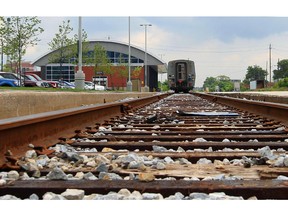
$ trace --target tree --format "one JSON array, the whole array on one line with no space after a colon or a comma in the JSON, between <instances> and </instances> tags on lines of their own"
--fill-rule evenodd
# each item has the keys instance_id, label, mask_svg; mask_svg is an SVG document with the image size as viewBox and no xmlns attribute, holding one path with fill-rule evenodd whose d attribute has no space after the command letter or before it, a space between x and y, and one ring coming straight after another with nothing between
<instances>
[{"instance_id":1,"label":"tree","mask_svg":"<svg viewBox=\"0 0 288 216\"><path fill-rule=\"evenodd\" d=\"M89 43L87 40L88 36L86 31L83 28L82 31L82 63L90 64L88 63L91 62L91 56L89 50ZM74 59L71 61L75 64L78 64L79 45L79 41L78 34L75 34L73 39L73 43L70 48L71 50L70 55L71 53L71 56L67 56Z\"/></svg>"},{"instance_id":2,"label":"tree","mask_svg":"<svg viewBox=\"0 0 288 216\"><path fill-rule=\"evenodd\" d=\"M103 46L102 46L98 43L96 43L94 47L93 57L92 59L92 63L94 66L94 73L96 77L97 75L97 73L104 73L109 75L111 79L113 73L114 73L111 68L111 63L107 55L107 52ZM113 82L112 85L113 87Z\"/></svg>"},{"instance_id":3,"label":"tree","mask_svg":"<svg viewBox=\"0 0 288 216\"><path fill-rule=\"evenodd\" d=\"M118 72L121 78L124 79L122 78L127 78L128 76L128 65L124 58L123 58L122 54L120 54L118 60ZM122 85L123 86L124 86L123 82Z\"/></svg>"},{"instance_id":4,"label":"tree","mask_svg":"<svg viewBox=\"0 0 288 216\"><path fill-rule=\"evenodd\" d=\"M42 22L36 17L22 17L16 16L14 17L10 17L10 19L6 20L2 18L1 19L4 24L2 31L5 43L4 52L7 56L8 54L11 61L15 60L17 67L17 72L20 77L20 82L22 78L20 75L22 74L21 67L22 58L26 53L28 46L32 46L37 45L37 42L41 40L37 36L41 34L45 30L38 25Z\"/></svg>"},{"instance_id":5,"label":"tree","mask_svg":"<svg viewBox=\"0 0 288 216\"><path fill-rule=\"evenodd\" d=\"M67 22L63 21L62 25L59 25L59 32L55 34L55 36L52 40L52 41L48 43L50 50L55 51L51 56L49 60L52 63L59 63L60 65L60 74L61 78L63 76L62 71L62 67L64 62L69 60L68 59L73 55L73 48L71 45L75 43L75 39L71 38L69 38L69 34L73 31L73 29L70 25L70 20L67 20Z\"/></svg>"},{"instance_id":6,"label":"tree","mask_svg":"<svg viewBox=\"0 0 288 216\"><path fill-rule=\"evenodd\" d=\"M208 88L210 92L211 91L215 91L216 90L216 86L218 85L217 79L213 77L207 77L204 82L203 85L203 89L204 89Z\"/></svg>"},{"instance_id":7,"label":"tree","mask_svg":"<svg viewBox=\"0 0 288 216\"><path fill-rule=\"evenodd\" d=\"M136 78L140 78L139 77L141 73L142 67L138 66L137 67L133 67L132 70L132 74L131 72L132 77Z\"/></svg>"},{"instance_id":8,"label":"tree","mask_svg":"<svg viewBox=\"0 0 288 216\"><path fill-rule=\"evenodd\" d=\"M223 92L232 91L234 90L234 84L233 84L228 76L220 75L221 76L217 76L216 78L218 81L219 90Z\"/></svg>"},{"instance_id":9,"label":"tree","mask_svg":"<svg viewBox=\"0 0 288 216\"><path fill-rule=\"evenodd\" d=\"M288 59L284 59L280 61L277 64L277 70L274 70L273 73L274 73L273 78L275 80L284 78L288 77Z\"/></svg>"},{"instance_id":10,"label":"tree","mask_svg":"<svg viewBox=\"0 0 288 216\"><path fill-rule=\"evenodd\" d=\"M243 82L247 84L248 84L252 81L257 80L265 80L265 78L267 75L268 74L267 71L263 70L260 66L255 65L253 66L254 67L250 66L247 68L247 72L245 78Z\"/></svg>"},{"instance_id":11,"label":"tree","mask_svg":"<svg viewBox=\"0 0 288 216\"><path fill-rule=\"evenodd\" d=\"M234 87L233 83L232 82L229 77L224 75L220 75L215 78L213 77L207 77L205 81L204 80L203 89L204 89L208 88L210 92L211 91L217 91L217 90L225 92L229 91L233 91ZM217 88L218 86L218 90Z\"/></svg>"}]
</instances>

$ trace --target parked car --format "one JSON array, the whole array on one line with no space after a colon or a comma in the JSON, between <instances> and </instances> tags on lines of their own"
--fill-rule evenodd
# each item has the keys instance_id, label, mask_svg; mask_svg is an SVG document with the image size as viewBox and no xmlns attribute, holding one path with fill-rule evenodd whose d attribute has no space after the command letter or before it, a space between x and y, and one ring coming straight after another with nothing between
<instances>
[{"instance_id":1,"label":"parked car","mask_svg":"<svg viewBox=\"0 0 288 216\"><path fill-rule=\"evenodd\" d=\"M19 86L19 84L18 80L14 79L10 79L4 78L4 77L0 75L0 86L4 86L17 87Z\"/></svg>"},{"instance_id":2,"label":"parked car","mask_svg":"<svg viewBox=\"0 0 288 216\"><path fill-rule=\"evenodd\" d=\"M85 84L84 89L93 90L97 90L104 91L105 89L105 87L97 84L92 83L94 82L85 81Z\"/></svg>"},{"instance_id":3,"label":"parked car","mask_svg":"<svg viewBox=\"0 0 288 216\"><path fill-rule=\"evenodd\" d=\"M24 76L21 76L21 80L22 84L21 86L29 87L33 87L37 86L41 87L41 83L36 83L39 81L35 81L31 80L24 75ZM16 74L11 72L0 72L0 75L4 77L5 78L10 79L14 79L19 81L20 84L20 79L19 75Z\"/></svg>"},{"instance_id":4,"label":"parked car","mask_svg":"<svg viewBox=\"0 0 288 216\"><path fill-rule=\"evenodd\" d=\"M44 80L36 74L30 73L26 75L28 75L33 76L36 80L40 81L44 81L51 84L53 88L57 88L59 83L58 81Z\"/></svg>"},{"instance_id":5,"label":"parked car","mask_svg":"<svg viewBox=\"0 0 288 216\"><path fill-rule=\"evenodd\" d=\"M66 81L60 80L59 79L58 86L59 87L63 89L75 89L75 85L72 83Z\"/></svg>"},{"instance_id":6,"label":"parked car","mask_svg":"<svg viewBox=\"0 0 288 216\"><path fill-rule=\"evenodd\" d=\"M41 80L42 81L38 81L35 77L28 74L29 75L24 75L24 79L26 79L26 81L31 80L29 81L35 82L35 83L37 87L42 87L48 88L52 87L50 88L54 87L49 83L45 81Z\"/></svg>"}]
</instances>

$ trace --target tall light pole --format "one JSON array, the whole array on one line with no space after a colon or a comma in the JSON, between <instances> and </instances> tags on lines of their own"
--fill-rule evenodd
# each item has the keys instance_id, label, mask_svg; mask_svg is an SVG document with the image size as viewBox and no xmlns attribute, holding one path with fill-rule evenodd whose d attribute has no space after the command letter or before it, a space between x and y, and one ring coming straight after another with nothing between
<instances>
[{"instance_id":1,"label":"tall light pole","mask_svg":"<svg viewBox=\"0 0 288 216\"><path fill-rule=\"evenodd\" d=\"M144 73L145 77L145 91L149 91L149 88L147 84L148 84L147 65L147 26L153 26L150 24L140 24L140 26L144 26L145 28L145 63L144 61L145 67L145 73L144 71L145 75Z\"/></svg>"},{"instance_id":2,"label":"tall light pole","mask_svg":"<svg viewBox=\"0 0 288 216\"><path fill-rule=\"evenodd\" d=\"M81 89L85 89L84 88L85 75L82 70L82 19L83 18L79 17L78 35L79 42L78 47L79 48L78 53L78 70L75 75L75 88Z\"/></svg>"},{"instance_id":3,"label":"tall light pole","mask_svg":"<svg viewBox=\"0 0 288 216\"><path fill-rule=\"evenodd\" d=\"M129 47L128 54L129 52L128 59L128 78L127 87L127 91L132 91L131 73L131 53L130 38L130 17L129 15L128 22L128 31Z\"/></svg>"}]
</instances>

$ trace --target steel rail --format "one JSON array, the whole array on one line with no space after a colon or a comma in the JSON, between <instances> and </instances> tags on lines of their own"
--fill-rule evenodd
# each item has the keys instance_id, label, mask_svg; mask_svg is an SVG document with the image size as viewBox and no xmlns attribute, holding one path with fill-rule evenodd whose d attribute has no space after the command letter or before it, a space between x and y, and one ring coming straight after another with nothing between
<instances>
[{"instance_id":1,"label":"steel rail","mask_svg":"<svg viewBox=\"0 0 288 216\"><path fill-rule=\"evenodd\" d=\"M288 126L288 105L284 104L265 102L255 101L240 99L229 97L219 96L214 94L202 93L195 92L193 94L199 97L215 102L239 109L248 111L255 114L259 115L276 120L280 122L286 126Z\"/></svg>"},{"instance_id":2,"label":"steel rail","mask_svg":"<svg viewBox=\"0 0 288 216\"><path fill-rule=\"evenodd\" d=\"M98 122L103 122L112 117L123 114L129 111L129 109L134 109L142 107L160 100L161 99L166 97L170 94L161 94L143 98L120 102L115 102L98 105L85 106L43 113L0 120L0 168L5 162L5 157L7 152L10 151L9 156L18 157L29 149L28 145L31 143L35 146L44 148L44 150L53 145L62 137L66 137L68 138L74 135L76 130L80 130L90 125L94 125Z\"/></svg>"}]
</instances>

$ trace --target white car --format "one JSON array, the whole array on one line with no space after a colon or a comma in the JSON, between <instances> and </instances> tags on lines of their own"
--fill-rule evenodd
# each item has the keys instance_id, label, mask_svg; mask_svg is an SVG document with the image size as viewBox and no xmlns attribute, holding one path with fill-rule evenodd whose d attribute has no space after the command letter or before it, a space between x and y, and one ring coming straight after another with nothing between
<instances>
[{"instance_id":1,"label":"white car","mask_svg":"<svg viewBox=\"0 0 288 216\"><path fill-rule=\"evenodd\" d=\"M92 83L94 82L85 81L85 84L84 89L91 90L99 90L104 91L105 89L105 87L97 84Z\"/></svg>"},{"instance_id":2,"label":"white car","mask_svg":"<svg viewBox=\"0 0 288 216\"><path fill-rule=\"evenodd\" d=\"M105 89L105 87L97 84L95 84L95 90L97 90L104 91Z\"/></svg>"}]
</instances>

